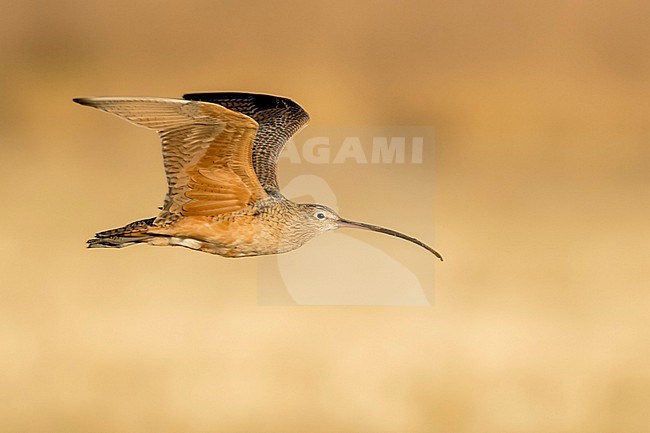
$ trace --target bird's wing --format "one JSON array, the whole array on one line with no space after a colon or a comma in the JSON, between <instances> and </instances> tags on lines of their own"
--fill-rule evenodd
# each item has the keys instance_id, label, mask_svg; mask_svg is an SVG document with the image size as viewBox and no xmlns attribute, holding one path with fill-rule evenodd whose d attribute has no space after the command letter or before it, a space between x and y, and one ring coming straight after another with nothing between
<instances>
[{"instance_id":1,"label":"bird's wing","mask_svg":"<svg viewBox=\"0 0 650 433\"><path fill-rule=\"evenodd\" d=\"M187 94L182 97L189 100L211 102L253 118L260 125L253 143L253 166L259 180L265 191L271 195L279 192L276 174L276 166L278 158L287 141L308 123L310 117L299 105L289 99L270 95L230 92L220 93L197 93Z\"/></svg>"},{"instance_id":2,"label":"bird's wing","mask_svg":"<svg viewBox=\"0 0 650 433\"><path fill-rule=\"evenodd\" d=\"M248 116L211 103L178 99L154 98L107 97L103 98L78 98L73 101L114 114L131 122L157 131L162 138L164 163L169 189L163 208L155 223L160 224L176 220L179 216L200 215L216 215L235 212L257 201L269 197L256 177L252 164L252 145L258 124Z\"/></svg>"}]
</instances>

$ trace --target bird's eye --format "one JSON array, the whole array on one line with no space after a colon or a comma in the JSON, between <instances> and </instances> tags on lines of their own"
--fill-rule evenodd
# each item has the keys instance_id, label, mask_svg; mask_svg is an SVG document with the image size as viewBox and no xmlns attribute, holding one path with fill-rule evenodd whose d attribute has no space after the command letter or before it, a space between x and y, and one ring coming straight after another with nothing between
<instances>
[{"instance_id":1,"label":"bird's eye","mask_svg":"<svg viewBox=\"0 0 650 433\"><path fill-rule=\"evenodd\" d=\"M326 216L325 215L323 212L320 212L316 213L315 217L321 220L325 219Z\"/></svg>"}]
</instances>

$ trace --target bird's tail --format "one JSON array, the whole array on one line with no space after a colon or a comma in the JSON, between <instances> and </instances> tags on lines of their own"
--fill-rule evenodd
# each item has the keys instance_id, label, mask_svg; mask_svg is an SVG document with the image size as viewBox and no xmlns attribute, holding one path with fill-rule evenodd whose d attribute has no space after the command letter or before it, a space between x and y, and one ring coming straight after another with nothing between
<instances>
[{"instance_id":1,"label":"bird's tail","mask_svg":"<svg viewBox=\"0 0 650 433\"><path fill-rule=\"evenodd\" d=\"M140 243L146 243L153 237L146 233L148 228L152 225L155 218L150 218L133 222L122 227L96 233L94 238L87 241L87 248L120 248Z\"/></svg>"}]
</instances>

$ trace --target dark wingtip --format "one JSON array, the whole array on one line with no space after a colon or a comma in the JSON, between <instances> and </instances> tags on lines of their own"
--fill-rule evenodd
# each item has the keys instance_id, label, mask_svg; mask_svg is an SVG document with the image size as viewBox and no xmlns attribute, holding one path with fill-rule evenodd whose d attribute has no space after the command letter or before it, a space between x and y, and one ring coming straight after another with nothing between
<instances>
[{"instance_id":1,"label":"dark wingtip","mask_svg":"<svg viewBox=\"0 0 650 433\"><path fill-rule=\"evenodd\" d=\"M183 95L183 99L190 100L201 101L206 102L221 103L228 100L249 100L254 103L258 110L262 110L278 108L284 108L288 107L301 108L298 104L290 99L284 97L266 94L262 94L242 92L203 92L201 93L188 93Z\"/></svg>"},{"instance_id":2,"label":"dark wingtip","mask_svg":"<svg viewBox=\"0 0 650 433\"><path fill-rule=\"evenodd\" d=\"M87 98L79 97L81 98L73 98L73 102L77 103L81 105L87 105L85 106L91 105L90 102L91 101Z\"/></svg>"}]
</instances>

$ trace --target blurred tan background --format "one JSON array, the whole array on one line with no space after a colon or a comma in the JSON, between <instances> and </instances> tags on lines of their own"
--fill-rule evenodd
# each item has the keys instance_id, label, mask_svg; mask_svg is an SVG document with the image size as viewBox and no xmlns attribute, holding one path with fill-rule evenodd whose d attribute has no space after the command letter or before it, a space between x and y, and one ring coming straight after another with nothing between
<instances>
[{"instance_id":1,"label":"blurred tan background","mask_svg":"<svg viewBox=\"0 0 650 433\"><path fill-rule=\"evenodd\" d=\"M2 196L0 258L0 432L540 432L647 432L650 425L650 328L647 321L650 304L650 126L650 4L644 1L454 2L132 2L2 2L0 33L0 176ZM436 127L436 246L447 260L436 266L436 306L429 308L367 307L263 307L256 304L255 260L228 260L181 249L141 247L90 252L82 247L91 233L155 214L165 188L156 134L71 103L71 97L101 95L180 96L184 91L253 90L289 96L309 110L313 124L426 125Z\"/></svg>"}]
</instances>

